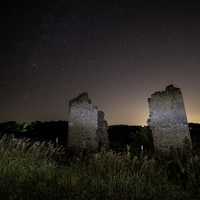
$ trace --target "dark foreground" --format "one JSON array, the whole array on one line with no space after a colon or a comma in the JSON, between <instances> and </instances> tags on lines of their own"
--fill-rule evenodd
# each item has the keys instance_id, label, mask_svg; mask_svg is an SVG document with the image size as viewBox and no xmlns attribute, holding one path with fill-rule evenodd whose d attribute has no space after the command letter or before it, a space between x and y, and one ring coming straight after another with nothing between
<instances>
[{"instance_id":1,"label":"dark foreground","mask_svg":"<svg viewBox=\"0 0 200 200\"><path fill-rule=\"evenodd\" d=\"M75 199L79 200L84 199L97 199L101 200L106 199L117 199L121 200L132 199L172 199L200 199L200 156L187 152L182 153L174 152L167 156L157 154L149 157L143 155L135 156L128 153L124 154L116 154L112 152L103 152L89 156L68 158L67 159L62 150L49 145L39 144L35 143L33 145L26 141L20 141L4 137L0 142L0 199L7 200L7 199L34 200L50 200Z\"/></svg>"}]
</instances>

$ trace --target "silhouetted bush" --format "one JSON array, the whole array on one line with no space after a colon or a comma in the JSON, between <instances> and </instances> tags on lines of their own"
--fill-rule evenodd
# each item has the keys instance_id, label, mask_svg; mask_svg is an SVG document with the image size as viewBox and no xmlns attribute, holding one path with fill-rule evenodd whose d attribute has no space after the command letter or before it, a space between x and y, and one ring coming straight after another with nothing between
<instances>
[{"instance_id":1,"label":"silhouetted bush","mask_svg":"<svg viewBox=\"0 0 200 200\"><path fill-rule=\"evenodd\" d=\"M0 136L7 135L12 135L17 138L21 138L30 139L34 142L36 141L45 142L50 142L55 144L66 145L67 141L68 127L68 122L64 121L54 121L46 122L34 121L36 122L28 123L24 123L10 122L0 123Z\"/></svg>"},{"instance_id":2,"label":"silhouetted bush","mask_svg":"<svg viewBox=\"0 0 200 200\"><path fill-rule=\"evenodd\" d=\"M133 152L138 155L143 152L144 153L152 153L153 151L153 141L151 132L149 128L148 127L136 126L118 125L114 125L116 126L110 126L108 130L110 144L110 148L115 151L118 152L122 152L127 151L127 146L131 147L130 148L130 150L133 154Z\"/></svg>"}]
</instances>

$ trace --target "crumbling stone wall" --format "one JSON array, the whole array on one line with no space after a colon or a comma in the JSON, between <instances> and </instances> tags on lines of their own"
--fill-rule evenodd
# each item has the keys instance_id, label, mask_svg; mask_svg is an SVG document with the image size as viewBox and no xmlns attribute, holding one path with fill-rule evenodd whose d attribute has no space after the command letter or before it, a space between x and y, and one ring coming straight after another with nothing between
<instances>
[{"instance_id":1,"label":"crumbling stone wall","mask_svg":"<svg viewBox=\"0 0 200 200\"><path fill-rule=\"evenodd\" d=\"M76 98L72 99L69 103L69 121L68 142L68 147L72 147L79 148L96 150L98 149L100 145L106 145L108 139L106 139L107 137L107 129L105 125L104 124L104 113L102 117L102 115L101 111L98 111L98 108L92 104L91 100L89 98L87 93L82 93Z\"/></svg>"},{"instance_id":2,"label":"crumbling stone wall","mask_svg":"<svg viewBox=\"0 0 200 200\"><path fill-rule=\"evenodd\" d=\"M99 149L104 148L108 148L109 144L108 139L108 126L107 122L104 118L104 112L102 111L98 111L98 127L97 131L98 145L99 145L98 147Z\"/></svg>"},{"instance_id":3,"label":"crumbling stone wall","mask_svg":"<svg viewBox=\"0 0 200 200\"><path fill-rule=\"evenodd\" d=\"M166 150L170 148L170 147L179 148L183 145L185 140L187 139L191 141L190 137L189 130L185 108L182 94L180 89L173 86L174 85L170 85L166 87L165 91L156 92L148 99L150 115L149 114L148 124L152 132L154 143L155 149Z\"/></svg>"}]
</instances>

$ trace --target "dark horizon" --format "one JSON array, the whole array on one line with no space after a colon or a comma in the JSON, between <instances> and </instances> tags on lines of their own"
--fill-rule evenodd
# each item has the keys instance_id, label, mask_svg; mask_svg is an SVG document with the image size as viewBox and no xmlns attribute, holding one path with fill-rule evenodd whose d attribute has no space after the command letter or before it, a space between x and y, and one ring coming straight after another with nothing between
<instances>
[{"instance_id":1,"label":"dark horizon","mask_svg":"<svg viewBox=\"0 0 200 200\"><path fill-rule=\"evenodd\" d=\"M109 125L114 124L145 125L148 117L148 105L147 100L153 92L164 89L170 83L182 89L188 120L190 122L200 122L200 81L199 77L200 71L200 27L199 23L200 17L199 11L200 6L191 2L185 3L179 3L167 1L157 1L157 3L151 3L147 1L134 1L130 3L118 1L106 3L102 2L95 2L67 1L60 0L56 1L32 1L26 2L22 1L14 2L2 8L2 17L0 73L0 121L31 121L40 120L44 121L55 120L67 120L68 101L84 91L88 92L92 102L105 112Z\"/></svg>"}]
</instances>

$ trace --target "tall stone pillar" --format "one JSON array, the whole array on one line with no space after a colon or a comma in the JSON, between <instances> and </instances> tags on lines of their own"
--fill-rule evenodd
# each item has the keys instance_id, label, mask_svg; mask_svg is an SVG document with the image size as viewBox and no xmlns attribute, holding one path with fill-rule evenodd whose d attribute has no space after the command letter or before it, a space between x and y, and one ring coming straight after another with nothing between
<instances>
[{"instance_id":1,"label":"tall stone pillar","mask_svg":"<svg viewBox=\"0 0 200 200\"><path fill-rule=\"evenodd\" d=\"M97 135L99 147L97 148L101 149L103 148L107 149L109 147L108 134L108 126L107 122L104 118L104 112L102 111L98 111L98 124Z\"/></svg>"},{"instance_id":2,"label":"tall stone pillar","mask_svg":"<svg viewBox=\"0 0 200 200\"><path fill-rule=\"evenodd\" d=\"M107 134L107 129L104 128L102 123L104 123L104 115L103 118L103 122L98 110L98 108L92 104L91 99L90 100L87 93L82 93L77 97L73 99L69 102L69 120L68 143L68 147L73 147L82 149L86 149L97 150L101 144L102 143L103 145L106 141L101 138L106 138Z\"/></svg>"},{"instance_id":3,"label":"tall stone pillar","mask_svg":"<svg viewBox=\"0 0 200 200\"><path fill-rule=\"evenodd\" d=\"M169 150L170 147L177 148L181 148L186 140L191 141L189 130L185 108L182 94L180 89L173 86L174 85L170 85L166 87L165 91L156 92L148 99L149 109L150 114L149 115L148 124L152 132L154 143L155 149L164 150Z\"/></svg>"}]
</instances>

